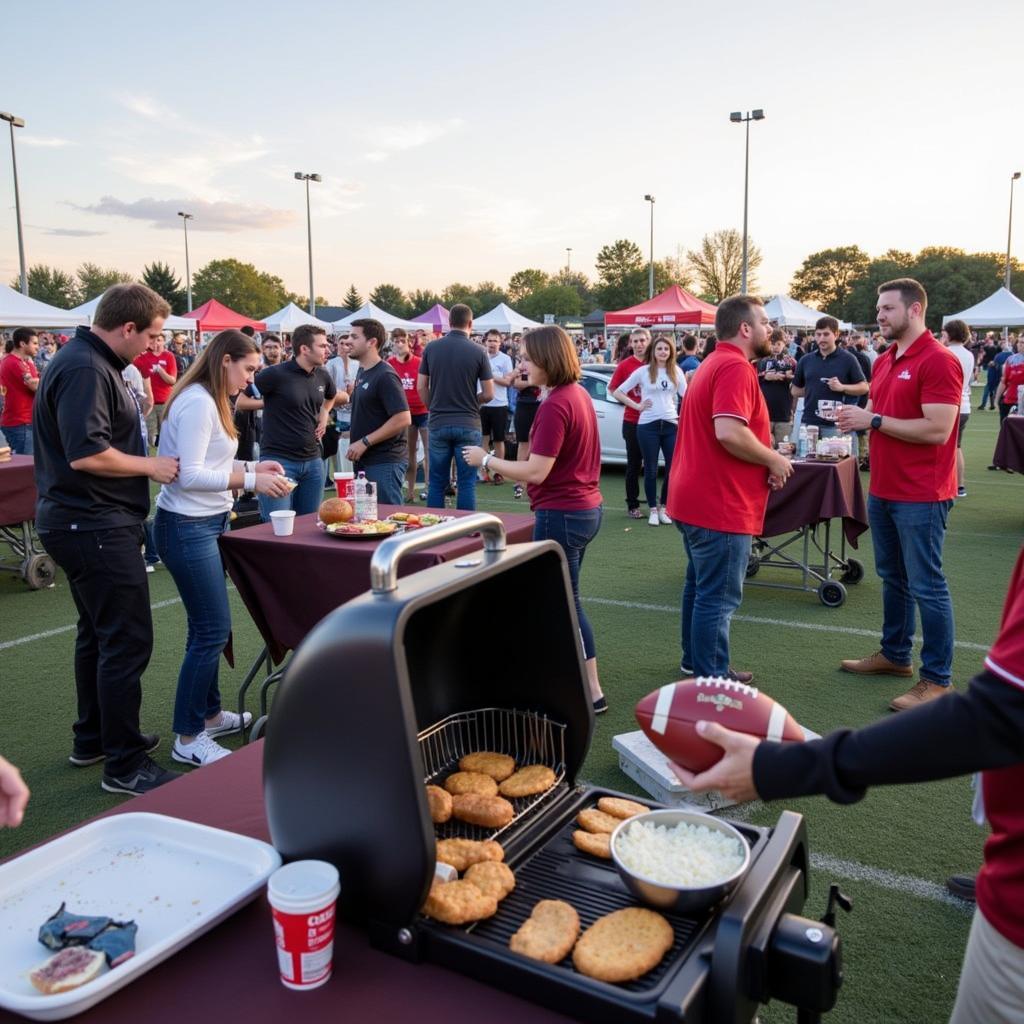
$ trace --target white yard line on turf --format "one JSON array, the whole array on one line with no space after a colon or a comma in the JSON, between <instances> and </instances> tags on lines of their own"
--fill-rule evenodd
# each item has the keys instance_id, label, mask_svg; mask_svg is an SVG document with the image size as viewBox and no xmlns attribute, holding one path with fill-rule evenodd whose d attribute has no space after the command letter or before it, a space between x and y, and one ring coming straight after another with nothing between
<instances>
[{"instance_id":1,"label":"white yard line on turf","mask_svg":"<svg viewBox=\"0 0 1024 1024\"><path fill-rule=\"evenodd\" d=\"M820 623L811 623L740 614L735 614L732 621L780 627L879 638L879 631ZM663 605L584 596L582 600L587 603L647 611L659 611L678 615L680 611L679 605ZM991 645L983 645L972 642L956 640L953 645L964 649L987 652ZM922 638L915 636L914 642L919 645Z\"/></svg>"}]
</instances>

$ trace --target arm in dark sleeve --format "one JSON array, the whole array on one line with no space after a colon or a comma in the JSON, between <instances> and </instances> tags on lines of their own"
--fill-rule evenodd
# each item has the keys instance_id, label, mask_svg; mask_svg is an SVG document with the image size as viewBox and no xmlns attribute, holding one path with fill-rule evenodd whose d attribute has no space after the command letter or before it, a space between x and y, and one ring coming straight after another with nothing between
<instances>
[{"instance_id":1,"label":"arm in dark sleeve","mask_svg":"<svg viewBox=\"0 0 1024 1024\"><path fill-rule=\"evenodd\" d=\"M106 451L111 445L111 427L110 416L112 400L106 380L98 371L89 368L62 375L61 385L52 396L58 431L69 463Z\"/></svg>"},{"instance_id":2,"label":"arm in dark sleeve","mask_svg":"<svg viewBox=\"0 0 1024 1024\"><path fill-rule=\"evenodd\" d=\"M869 785L925 782L1003 767L1024 761L1024 691L985 670L973 679L966 694L952 693L914 711L906 711L858 730L840 729L821 739L803 743L761 743L754 752L754 785L763 800L823 793L840 804L860 801Z\"/></svg>"}]
</instances>

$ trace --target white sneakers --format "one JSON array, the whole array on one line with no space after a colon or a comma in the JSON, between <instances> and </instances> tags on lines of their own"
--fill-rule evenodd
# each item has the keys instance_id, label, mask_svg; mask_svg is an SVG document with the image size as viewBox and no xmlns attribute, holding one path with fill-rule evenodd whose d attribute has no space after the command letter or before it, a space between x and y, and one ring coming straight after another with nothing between
<instances>
[{"instance_id":1,"label":"white sneakers","mask_svg":"<svg viewBox=\"0 0 1024 1024\"><path fill-rule=\"evenodd\" d=\"M648 519L649 526L671 525L673 521L668 515L664 507L659 506L651 509Z\"/></svg>"},{"instance_id":2,"label":"white sneakers","mask_svg":"<svg viewBox=\"0 0 1024 1024\"><path fill-rule=\"evenodd\" d=\"M659 520L662 525L670 525L674 522L668 515L664 507L659 507L658 512Z\"/></svg>"},{"instance_id":3,"label":"white sneakers","mask_svg":"<svg viewBox=\"0 0 1024 1024\"><path fill-rule=\"evenodd\" d=\"M252 715L249 711L244 713L244 719L237 713L222 708L219 721L217 725L206 724L206 732L211 738L236 733L249 726L252 721Z\"/></svg>"},{"instance_id":4,"label":"white sneakers","mask_svg":"<svg viewBox=\"0 0 1024 1024\"><path fill-rule=\"evenodd\" d=\"M180 762L197 766L204 766L215 762L231 754L230 750L220 745L210 736L208 732L204 731L197 735L191 743L183 743L180 737L176 737L171 754L173 759Z\"/></svg>"},{"instance_id":5,"label":"white sneakers","mask_svg":"<svg viewBox=\"0 0 1024 1024\"><path fill-rule=\"evenodd\" d=\"M650 512L648 519L648 525L656 527L660 525L658 510L654 507Z\"/></svg>"}]
</instances>

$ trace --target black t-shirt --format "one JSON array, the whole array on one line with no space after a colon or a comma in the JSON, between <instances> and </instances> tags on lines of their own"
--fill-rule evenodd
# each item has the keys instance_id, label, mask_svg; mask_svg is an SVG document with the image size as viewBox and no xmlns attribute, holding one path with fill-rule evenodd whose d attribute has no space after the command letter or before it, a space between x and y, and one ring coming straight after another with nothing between
<instances>
[{"instance_id":1,"label":"black t-shirt","mask_svg":"<svg viewBox=\"0 0 1024 1024\"><path fill-rule=\"evenodd\" d=\"M356 442L380 427L393 416L409 409L401 381L393 368L384 360L367 369L359 368L351 398L351 415L350 438ZM355 466L356 470L369 465L406 460L408 452L406 433L404 429L393 436L371 445Z\"/></svg>"},{"instance_id":2,"label":"black t-shirt","mask_svg":"<svg viewBox=\"0 0 1024 1024\"><path fill-rule=\"evenodd\" d=\"M787 354L778 358L771 356L758 360L757 367L760 387L769 411L769 418L772 423L781 423L790 421L793 407L793 400L790 390L791 379L779 381L775 380L765 380L763 375L767 372L793 373L795 369L795 363Z\"/></svg>"},{"instance_id":3,"label":"black t-shirt","mask_svg":"<svg viewBox=\"0 0 1024 1024\"><path fill-rule=\"evenodd\" d=\"M818 351L809 352L798 362L793 382L794 386L805 389L802 423L806 425L835 426L834 422L817 416L817 403L821 400L839 401L845 404L856 404L859 397L830 390L826 381L836 376L842 384L852 384L864 381L865 377L857 360L850 352L837 348L827 358Z\"/></svg>"},{"instance_id":4,"label":"black t-shirt","mask_svg":"<svg viewBox=\"0 0 1024 1024\"><path fill-rule=\"evenodd\" d=\"M872 368L871 360L863 350L855 347L848 350L857 360L865 380L871 382ZM864 395L857 397L856 404L862 408L866 407L869 396L866 392Z\"/></svg>"},{"instance_id":5,"label":"black t-shirt","mask_svg":"<svg viewBox=\"0 0 1024 1024\"><path fill-rule=\"evenodd\" d=\"M293 358L279 364L265 368L256 375L255 384L264 401L262 424L261 453L298 461L306 461L319 457L319 448L315 433L323 401L335 398L337 389L331 376L324 368L318 367L307 373Z\"/></svg>"},{"instance_id":6,"label":"black t-shirt","mask_svg":"<svg viewBox=\"0 0 1024 1024\"><path fill-rule=\"evenodd\" d=\"M75 336L54 356L42 378L33 406L34 457L37 492L36 526L40 530L93 531L141 524L150 510L148 477L104 477L71 468L70 463L113 448L129 455L142 456L146 454L136 399L120 374L127 364L86 327L78 327Z\"/></svg>"},{"instance_id":7,"label":"black t-shirt","mask_svg":"<svg viewBox=\"0 0 1024 1024\"><path fill-rule=\"evenodd\" d=\"M465 427L479 430L481 425L476 382L494 379L486 348L471 341L463 331L454 330L448 335L429 344L423 351L419 373L429 377L428 429L445 426Z\"/></svg>"}]
</instances>

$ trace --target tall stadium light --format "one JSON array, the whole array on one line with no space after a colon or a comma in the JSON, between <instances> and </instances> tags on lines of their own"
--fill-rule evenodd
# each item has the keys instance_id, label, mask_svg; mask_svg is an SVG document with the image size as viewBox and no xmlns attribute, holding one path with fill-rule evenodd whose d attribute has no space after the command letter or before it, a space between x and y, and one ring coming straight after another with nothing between
<instances>
[{"instance_id":1,"label":"tall stadium light","mask_svg":"<svg viewBox=\"0 0 1024 1024\"><path fill-rule=\"evenodd\" d=\"M315 296L313 274L313 263L311 229L311 219L309 181L322 182L321 174L311 173L295 172L294 176L296 180L304 181L306 186L307 212L308 255L309 265L309 314L315 317Z\"/></svg>"},{"instance_id":2,"label":"tall stadium light","mask_svg":"<svg viewBox=\"0 0 1024 1024\"><path fill-rule=\"evenodd\" d=\"M195 216L185 212L179 211L177 215L183 219L185 246L186 274L187 296L187 309L190 313L193 308L188 241L187 226L187 221Z\"/></svg>"},{"instance_id":3,"label":"tall stadium light","mask_svg":"<svg viewBox=\"0 0 1024 1024\"><path fill-rule=\"evenodd\" d=\"M572 247L566 247L567 259L566 268L567 274L571 273L571 259Z\"/></svg>"},{"instance_id":4,"label":"tall stadium light","mask_svg":"<svg viewBox=\"0 0 1024 1024\"><path fill-rule=\"evenodd\" d=\"M741 293L746 293L748 276L748 209L749 179L750 121L759 121L765 118L764 109L756 109L748 112L744 115L738 111L730 113L730 121L734 123L745 123L746 127L744 193L742 249Z\"/></svg>"},{"instance_id":5,"label":"tall stadium light","mask_svg":"<svg viewBox=\"0 0 1024 1024\"><path fill-rule=\"evenodd\" d=\"M1011 175L1010 182L1010 192L1009 215L1007 250L1005 270L1005 287L1009 291L1011 282L1011 246L1012 232L1013 198L1014 182L1021 178L1021 171L1016 171Z\"/></svg>"},{"instance_id":6,"label":"tall stadium light","mask_svg":"<svg viewBox=\"0 0 1024 1024\"><path fill-rule=\"evenodd\" d=\"M0 119L9 123L16 213L17 232L20 264L20 279L21 293L28 296L28 281L24 249L23 232L16 158L14 129L24 127L25 121L11 113L0 111Z\"/></svg>"},{"instance_id":7,"label":"tall stadium light","mask_svg":"<svg viewBox=\"0 0 1024 1024\"><path fill-rule=\"evenodd\" d=\"M655 198L653 194L645 194L644 199L650 203L650 243L649 266L649 299L654 297L654 258L653 254L654 220L654 210Z\"/></svg>"}]
</instances>

